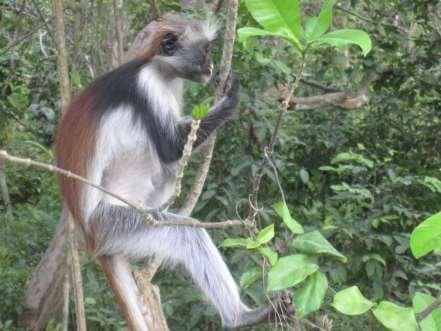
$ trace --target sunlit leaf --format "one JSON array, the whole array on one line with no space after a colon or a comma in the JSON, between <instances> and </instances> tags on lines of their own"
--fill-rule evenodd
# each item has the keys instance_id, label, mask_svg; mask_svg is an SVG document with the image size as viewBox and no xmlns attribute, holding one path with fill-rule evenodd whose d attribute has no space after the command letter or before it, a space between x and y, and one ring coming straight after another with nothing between
<instances>
[{"instance_id":1,"label":"sunlit leaf","mask_svg":"<svg viewBox=\"0 0 441 331\"><path fill-rule=\"evenodd\" d=\"M333 300L332 306L337 310L343 314L353 316L362 314L366 312L374 306L374 303L365 298L360 291L357 286L352 286L336 293Z\"/></svg>"},{"instance_id":2,"label":"sunlit leaf","mask_svg":"<svg viewBox=\"0 0 441 331\"><path fill-rule=\"evenodd\" d=\"M328 286L328 282L326 276L322 272L318 271L308 277L305 283L299 290L295 291L294 298L295 307L297 312L301 318L321 308Z\"/></svg>"},{"instance_id":3,"label":"sunlit leaf","mask_svg":"<svg viewBox=\"0 0 441 331\"><path fill-rule=\"evenodd\" d=\"M192 116L195 120L199 120L203 118L209 111L209 106L205 104L202 104L195 106L192 111Z\"/></svg>"},{"instance_id":4,"label":"sunlit leaf","mask_svg":"<svg viewBox=\"0 0 441 331\"><path fill-rule=\"evenodd\" d=\"M256 21L267 30L273 32L288 31L298 39L301 39L303 35L301 24L300 9L299 4L297 0L246 0L246 4L249 11Z\"/></svg>"},{"instance_id":5,"label":"sunlit leaf","mask_svg":"<svg viewBox=\"0 0 441 331\"><path fill-rule=\"evenodd\" d=\"M336 1L334 0L327 0L324 4L318 17L307 20L305 27L305 36L308 41L311 41L316 39L323 35L329 28L332 22L332 13L333 7Z\"/></svg>"},{"instance_id":6,"label":"sunlit leaf","mask_svg":"<svg viewBox=\"0 0 441 331\"><path fill-rule=\"evenodd\" d=\"M414 312L412 308L401 307L393 303L386 301L382 301L377 307L373 309L373 313L377 320L387 328L392 331L417 331L418 327Z\"/></svg>"},{"instance_id":7,"label":"sunlit leaf","mask_svg":"<svg viewBox=\"0 0 441 331\"><path fill-rule=\"evenodd\" d=\"M274 251L267 247L258 247L257 250L260 254L268 258L269 261L271 265L275 265L277 263L278 257L278 253Z\"/></svg>"},{"instance_id":8,"label":"sunlit leaf","mask_svg":"<svg viewBox=\"0 0 441 331\"><path fill-rule=\"evenodd\" d=\"M347 258L335 249L319 231L316 230L311 232L299 235L293 240L292 245L295 249L302 253L309 254L322 254L329 255L335 257L344 263L347 263Z\"/></svg>"},{"instance_id":9,"label":"sunlit leaf","mask_svg":"<svg viewBox=\"0 0 441 331\"><path fill-rule=\"evenodd\" d=\"M360 47L365 57L370 51L372 47L372 43L370 38L368 34L362 30L350 29L343 29L324 34L319 38L315 40L316 43L323 44L328 44L332 46L338 47L343 46L350 44L354 44Z\"/></svg>"},{"instance_id":10,"label":"sunlit leaf","mask_svg":"<svg viewBox=\"0 0 441 331\"><path fill-rule=\"evenodd\" d=\"M295 220L295 219L291 217L289 210L286 204L282 201L274 204L272 206L276 213L281 217L283 221L291 231L291 232L295 234L299 234L304 233L304 231L302 225Z\"/></svg>"},{"instance_id":11,"label":"sunlit leaf","mask_svg":"<svg viewBox=\"0 0 441 331\"><path fill-rule=\"evenodd\" d=\"M292 287L298 284L304 280L310 275L318 270L318 266L312 262L310 258L305 255L298 254L283 257L279 259L272 269L268 272L268 283L267 287L268 291L277 291Z\"/></svg>"},{"instance_id":12,"label":"sunlit leaf","mask_svg":"<svg viewBox=\"0 0 441 331\"><path fill-rule=\"evenodd\" d=\"M410 247L413 254L417 259L427 254L433 250L441 248L441 212L430 217L417 226L413 231L411 235L410 242Z\"/></svg>"},{"instance_id":13,"label":"sunlit leaf","mask_svg":"<svg viewBox=\"0 0 441 331\"><path fill-rule=\"evenodd\" d=\"M332 159L331 163L333 164L345 162L350 161L356 162L365 166L369 168L373 168L374 166L374 162L368 159L361 154L350 152L344 152L340 153Z\"/></svg>"},{"instance_id":14,"label":"sunlit leaf","mask_svg":"<svg viewBox=\"0 0 441 331\"><path fill-rule=\"evenodd\" d=\"M248 38L253 37L275 37L287 40L289 42L295 44L299 42L289 34L280 33L276 32L272 32L258 28L249 27L245 27L243 28L238 29L237 34L238 32L238 40L241 42L245 42Z\"/></svg>"},{"instance_id":15,"label":"sunlit leaf","mask_svg":"<svg viewBox=\"0 0 441 331\"><path fill-rule=\"evenodd\" d=\"M422 331L441 331L441 308L437 308L432 312L423 320L419 323ZM419 292L416 292L412 300L413 308L415 313L417 314L421 312L434 302L435 302L435 298L427 294Z\"/></svg>"},{"instance_id":16,"label":"sunlit leaf","mask_svg":"<svg viewBox=\"0 0 441 331\"><path fill-rule=\"evenodd\" d=\"M245 238L227 238L222 242L220 246L223 247L246 247L250 240Z\"/></svg>"},{"instance_id":17,"label":"sunlit leaf","mask_svg":"<svg viewBox=\"0 0 441 331\"><path fill-rule=\"evenodd\" d=\"M249 240L247 247L249 249L253 249L258 247L270 241L274 236L274 224L271 224L263 229L256 235L256 239L254 240Z\"/></svg>"}]
</instances>

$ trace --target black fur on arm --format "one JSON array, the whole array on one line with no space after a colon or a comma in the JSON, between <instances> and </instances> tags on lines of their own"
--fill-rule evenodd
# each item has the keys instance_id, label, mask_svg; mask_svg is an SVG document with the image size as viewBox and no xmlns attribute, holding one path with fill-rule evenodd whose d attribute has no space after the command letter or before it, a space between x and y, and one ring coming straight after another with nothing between
<instances>
[{"instance_id":1,"label":"black fur on arm","mask_svg":"<svg viewBox=\"0 0 441 331\"><path fill-rule=\"evenodd\" d=\"M201 121L200 127L197 133L197 138L194 144L195 148L202 144L214 131L226 123L232 116L239 103L240 84L239 79L235 76L233 76L230 88L224 96L215 104L206 117L204 117ZM188 118L179 123L177 130L177 146L180 151L179 157L182 157L182 151L186 143L189 133L190 133L192 120Z\"/></svg>"}]
</instances>

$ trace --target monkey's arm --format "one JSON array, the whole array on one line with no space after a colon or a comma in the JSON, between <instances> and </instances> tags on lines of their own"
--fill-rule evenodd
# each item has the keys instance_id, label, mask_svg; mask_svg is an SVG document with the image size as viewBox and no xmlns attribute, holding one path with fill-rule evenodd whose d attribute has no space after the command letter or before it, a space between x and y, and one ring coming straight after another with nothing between
<instances>
[{"instance_id":1,"label":"monkey's arm","mask_svg":"<svg viewBox=\"0 0 441 331\"><path fill-rule=\"evenodd\" d=\"M233 76L230 89L227 92L212 108L206 117L204 117L201 121L200 127L197 133L197 138L193 147L197 147L201 144L217 129L227 122L232 116L239 103L240 84L239 79L235 76ZM182 150L187 140L188 135L191 129L191 119L185 119L179 123L180 148Z\"/></svg>"}]
</instances>

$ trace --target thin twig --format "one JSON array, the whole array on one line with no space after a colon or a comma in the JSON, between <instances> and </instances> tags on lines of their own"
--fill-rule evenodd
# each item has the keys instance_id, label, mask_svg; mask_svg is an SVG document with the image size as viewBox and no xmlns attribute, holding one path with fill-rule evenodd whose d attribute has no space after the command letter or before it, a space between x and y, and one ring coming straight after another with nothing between
<instances>
[{"instance_id":1,"label":"thin twig","mask_svg":"<svg viewBox=\"0 0 441 331\"><path fill-rule=\"evenodd\" d=\"M20 38L4 48L0 53L0 57L1 56L7 53L8 51L17 46L26 40L31 37L37 32L38 32L40 28L44 26L46 23L47 22L43 22L38 25L31 30Z\"/></svg>"},{"instance_id":2,"label":"thin twig","mask_svg":"<svg viewBox=\"0 0 441 331\"><path fill-rule=\"evenodd\" d=\"M85 178L55 166L31 160L32 159L25 159L9 155L6 151L0 149L0 159L7 160L7 161L32 167L59 174L78 181L95 188L105 193L135 209L143 215L149 225L154 226L162 226L183 225L193 227L214 229L215 228L225 228L235 226L243 226L244 222L236 220L226 220L228 221L209 223L201 222L193 218L183 217L181 221L180 219L174 220L169 220L159 221L154 219L151 214L152 210L147 210L141 205L130 201L112 192L101 186L91 182Z\"/></svg>"},{"instance_id":3,"label":"thin twig","mask_svg":"<svg viewBox=\"0 0 441 331\"><path fill-rule=\"evenodd\" d=\"M258 195L260 188L261 182L268 159L272 157L279 131L283 121L284 116L288 110L290 104L294 93L298 86L304 70L306 63L304 56L300 65L299 72L296 74L295 79L286 97L282 102L282 106L279 112L275 127L271 136L270 142L265 149L265 155L262 161L260 166L255 175L253 181L252 192L249 197L249 207L248 214L246 220L254 222L256 216L258 212Z\"/></svg>"},{"instance_id":4,"label":"thin twig","mask_svg":"<svg viewBox=\"0 0 441 331\"><path fill-rule=\"evenodd\" d=\"M417 321L419 322L423 320L429 316L433 311L439 308L441 308L441 297L439 297L439 298L426 308L418 314L417 315Z\"/></svg>"},{"instance_id":5,"label":"thin twig","mask_svg":"<svg viewBox=\"0 0 441 331\"><path fill-rule=\"evenodd\" d=\"M191 124L191 129L188 135L187 141L184 147L183 151L183 155L179 163L178 170L176 174L176 181L174 194L158 209L160 210L164 210L170 207L181 194L182 186L182 182L184 175L185 168L186 168L190 159L192 152L194 143L197 138L197 133L199 129L201 121L199 120L193 120Z\"/></svg>"},{"instance_id":6,"label":"thin twig","mask_svg":"<svg viewBox=\"0 0 441 331\"><path fill-rule=\"evenodd\" d=\"M314 87L329 93L330 92L341 92L341 90L333 87L327 86L318 81L301 78L300 81L302 83L309 86Z\"/></svg>"}]
</instances>

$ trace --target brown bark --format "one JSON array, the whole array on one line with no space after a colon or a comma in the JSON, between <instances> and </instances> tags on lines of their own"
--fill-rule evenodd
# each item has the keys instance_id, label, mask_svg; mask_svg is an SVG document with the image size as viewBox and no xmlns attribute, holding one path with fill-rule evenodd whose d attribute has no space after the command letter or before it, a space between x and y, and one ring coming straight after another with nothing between
<instances>
[{"instance_id":1,"label":"brown bark","mask_svg":"<svg viewBox=\"0 0 441 331\"><path fill-rule=\"evenodd\" d=\"M116 47L116 56L117 64L120 65L123 63L124 52L123 41L124 43L123 22L122 13L121 9L118 5L118 0L113 0L113 8L115 21Z\"/></svg>"},{"instance_id":2,"label":"brown bark","mask_svg":"<svg viewBox=\"0 0 441 331\"><path fill-rule=\"evenodd\" d=\"M6 209L6 213L8 216L12 216L12 207L8 188L6 180L6 176L5 171L4 164L3 160L0 160L0 189L3 201Z\"/></svg>"},{"instance_id":3,"label":"brown bark","mask_svg":"<svg viewBox=\"0 0 441 331\"><path fill-rule=\"evenodd\" d=\"M62 110L64 111L70 101L71 96L70 87L68 63L68 60L65 42L65 34L64 15L63 4L62 0L53 0L53 8L55 23L55 27L57 47L57 51L58 55L57 58L59 75L60 83L60 89L62 104Z\"/></svg>"},{"instance_id":4,"label":"brown bark","mask_svg":"<svg viewBox=\"0 0 441 331\"><path fill-rule=\"evenodd\" d=\"M377 73L371 72L366 75L361 83L358 92L344 91L327 93L319 95L307 97L295 97L290 100L289 110L309 110L329 106L336 106L345 109L351 110L359 108L363 106L369 102L368 90L371 83L377 78Z\"/></svg>"}]
</instances>

